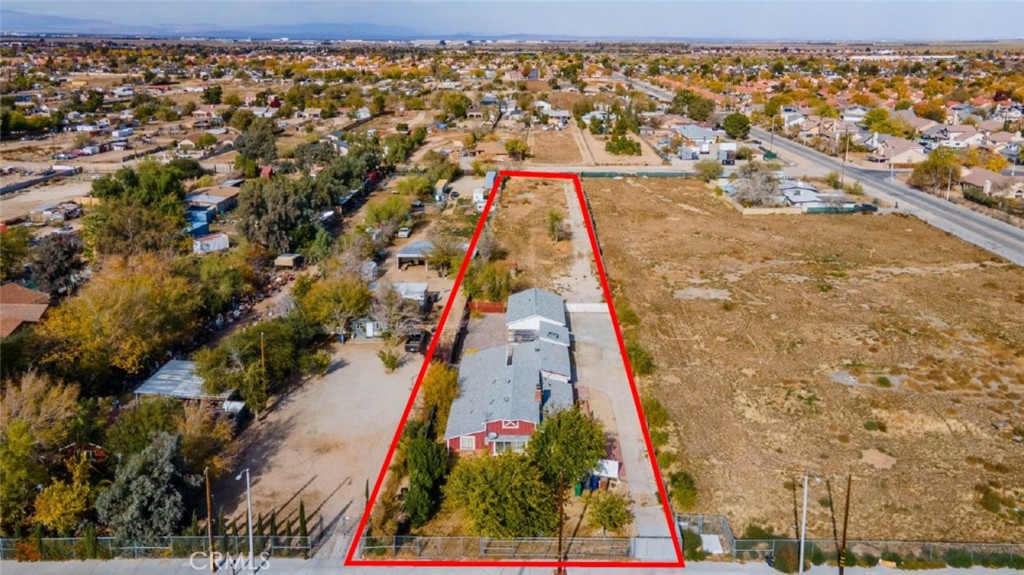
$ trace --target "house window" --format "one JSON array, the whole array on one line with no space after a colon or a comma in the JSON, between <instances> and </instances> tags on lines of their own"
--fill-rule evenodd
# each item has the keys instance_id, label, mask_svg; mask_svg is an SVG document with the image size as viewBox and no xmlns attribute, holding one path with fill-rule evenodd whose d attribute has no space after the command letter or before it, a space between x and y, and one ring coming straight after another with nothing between
<instances>
[{"instance_id":1,"label":"house window","mask_svg":"<svg viewBox=\"0 0 1024 575\"><path fill-rule=\"evenodd\" d=\"M502 421L502 429L519 429L519 421L517 420L515 421Z\"/></svg>"},{"instance_id":2,"label":"house window","mask_svg":"<svg viewBox=\"0 0 1024 575\"><path fill-rule=\"evenodd\" d=\"M460 436L460 450L476 450L476 440L475 436Z\"/></svg>"},{"instance_id":3,"label":"house window","mask_svg":"<svg viewBox=\"0 0 1024 575\"><path fill-rule=\"evenodd\" d=\"M506 451L512 451L518 453L524 453L528 440L522 439L523 440L499 441L494 442L493 451L495 455L500 454Z\"/></svg>"}]
</instances>

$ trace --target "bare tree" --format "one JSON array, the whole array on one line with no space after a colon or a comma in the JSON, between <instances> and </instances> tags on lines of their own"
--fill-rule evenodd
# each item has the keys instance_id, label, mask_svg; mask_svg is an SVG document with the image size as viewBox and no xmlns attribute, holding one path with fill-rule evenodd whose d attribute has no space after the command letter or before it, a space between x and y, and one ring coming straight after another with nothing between
<instances>
[{"instance_id":1,"label":"bare tree","mask_svg":"<svg viewBox=\"0 0 1024 575\"><path fill-rule=\"evenodd\" d=\"M392 339L402 338L414 332L419 318L419 312L415 303L405 299L392 285L382 283L374 296L374 302L369 313L373 320L382 324Z\"/></svg>"},{"instance_id":2,"label":"bare tree","mask_svg":"<svg viewBox=\"0 0 1024 575\"><path fill-rule=\"evenodd\" d=\"M778 181L773 172L772 165L758 162L750 162L739 169L735 197L740 203L746 206L761 206L768 207L777 205L779 193Z\"/></svg>"},{"instance_id":3,"label":"bare tree","mask_svg":"<svg viewBox=\"0 0 1024 575\"><path fill-rule=\"evenodd\" d=\"M483 262L487 262L494 258L500 258L501 248L496 238L488 227L482 233L476 245L477 254Z\"/></svg>"}]
</instances>

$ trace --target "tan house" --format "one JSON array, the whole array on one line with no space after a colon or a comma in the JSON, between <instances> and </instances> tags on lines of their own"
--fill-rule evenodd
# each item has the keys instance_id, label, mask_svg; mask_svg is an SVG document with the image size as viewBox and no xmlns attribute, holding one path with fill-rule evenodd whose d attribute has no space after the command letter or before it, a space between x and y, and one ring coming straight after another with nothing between
<instances>
[{"instance_id":1,"label":"tan house","mask_svg":"<svg viewBox=\"0 0 1024 575\"><path fill-rule=\"evenodd\" d=\"M26 288L16 283L8 283L0 286L0 338L8 337L20 329L25 323L38 323L49 306L50 296L45 293Z\"/></svg>"}]
</instances>

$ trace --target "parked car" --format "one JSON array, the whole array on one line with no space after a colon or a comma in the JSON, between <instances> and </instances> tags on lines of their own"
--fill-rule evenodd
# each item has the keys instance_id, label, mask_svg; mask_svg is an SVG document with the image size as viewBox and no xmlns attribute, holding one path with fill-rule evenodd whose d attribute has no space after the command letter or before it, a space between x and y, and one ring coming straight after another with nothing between
<instances>
[{"instance_id":1,"label":"parked car","mask_svg":"<svg viewBox=\"0 0 1024 575\"><path fill-rule=\"evenodd\" d=\"M404 348L407 353L420 353L424 347L425 339L425 333L421 330L406 337Z\"/></svg>"},{"instance_id":2,"label":"parked car","mask_svg":"<svg viewBox=\"0 0 1024 575\"><path fill-rule=\"evenodd\" d=\"M396 234L398 238L406 238L410 237L412 231L410 227L403 227L398 229L397 234Z\"/></svg>"}]
</instances>

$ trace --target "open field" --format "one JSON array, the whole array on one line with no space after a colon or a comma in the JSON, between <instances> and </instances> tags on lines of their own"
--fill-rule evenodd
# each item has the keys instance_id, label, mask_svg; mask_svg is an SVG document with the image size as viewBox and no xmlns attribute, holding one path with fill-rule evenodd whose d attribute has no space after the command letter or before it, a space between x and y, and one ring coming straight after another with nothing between
<instances>
[{"instance_id":1,"label":"open field","mask_svg":"<svg viewBox=\"0 0 1024 575\"><path fill-rule=\"evenodd\" d=\"M777 533L793 534L793 493L785 486L805 470L823 477L854 476L850 536L859 539L1024 541L1024 518L1011 507L1024 505L1024 455L1013 434L1024 436L1024 328L1024 271L915 219L898 216L772 216L743 218L695 180L647 179L585 179L620 314L654 357L656 372L639 380L648 393L659 397L679 426L683 467L694 475L699 492L697 511L726 514L739 534L749 523L770 524ZM811 483L808 536L829 538L832 534L824 484ZM622 313L627 304L637 316Z\"/></svg>"},{"instance_id":2,"label":"open field","mask_svg":"<svg viewBox=\"0 0 1024 575\"><path fill-rule=\"evenodd\" d=\"M583 159L578 146L569 130L555 131L546 131L532 130L528 142L530 149L531 161L541 164L580 164Z\"/></svg>"}]
</instances>

